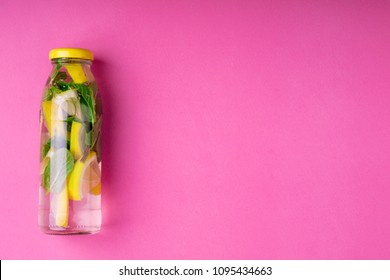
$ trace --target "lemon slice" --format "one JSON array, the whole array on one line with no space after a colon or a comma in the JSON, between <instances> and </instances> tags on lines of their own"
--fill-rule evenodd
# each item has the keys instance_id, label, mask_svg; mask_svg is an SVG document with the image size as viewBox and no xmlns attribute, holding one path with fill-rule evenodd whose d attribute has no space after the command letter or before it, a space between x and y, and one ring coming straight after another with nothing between
<instances>
[{"instance_id":1,"label":"lemon slice","mask_svg":"<svg viewBox=\"0 0 390 280\"><path fill-rule=\"evenodd\" d=\"M43 114L46 121L48 131L50 132L51 130L51 110L52 102L50 101L43 101L42 104Z\"/></svg>"},{"instance_id":2,"label":"lemon slice","mask_svg":"<svg viewBox=\"0 0 390 280\"><path fill-rule=\"evenodd\" d=\"M90 193L96 195L100 195L100 167L95 152L91 151L84 162L80 159L76 162L72 171L69 176L68 187L69 199L76 200L81 200L85 194Z\"/></svg>"},{"instance_id":3,"label":"lemon slice","mask_svg":"<svg viewBox=\"0 0 390 280\"><path fill-rule=\"evenodd\" d=\"M61 192L57 194L55 193L51 193L51 199L50 197L51 205L51 210L54 215L55 219L55 222L56 226L63 227L67 227L68 225L69 208L68 197L68 192L67 188L63 188Z\"/></svg>"},{"instance_id":4,"label":"lemon slice","mask_svg":"<svg viewBox=\"0 0 390 280\"><path fill-rule=\"evenodd\" d=\"M85 73L81 64L67 64L65 65L64 65L72 79L74 83L83 83L87 82L87 78Z\"/></svg>"},{"instance_id":5,"label":"lemon slice","mask_svg":"<svg viewBox=\"0 0 390 280\"><path fill-rule=\"evenodd\" d=\"M94 195L100 195L101 193L101 183L99 183L99 184L92 188L91 187L90 193Z\"/></svg>"},{"instance_id":6,"label":"lemon slice","mask_svg":"<svg viewBox=\"0 0 390 280\"><path fill-rule=\"evenodd\" d=\"M80 159L83 155L83 153L85 149L85 142L86 132L85 127L82 123L74 121L72 123L70 135L70 150L76 160Z\"/></svg>"}]
</instances>

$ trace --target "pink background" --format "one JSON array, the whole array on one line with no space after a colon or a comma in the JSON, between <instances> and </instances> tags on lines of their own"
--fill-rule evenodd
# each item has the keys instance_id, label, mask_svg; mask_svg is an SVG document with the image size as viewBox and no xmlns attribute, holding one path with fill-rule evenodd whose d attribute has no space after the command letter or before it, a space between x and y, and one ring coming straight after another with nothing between
<instances>
[{"instance_id":1,"label":"pink background","mask_svg":"<svg viewBox=\"0 0 390 280\"><path fill-rule=\"evenodd\" d=\"M0 132L1 137L0 154L0 259L376 259L390 259L390 4L386 1L67 1L13 1L0 1ZM104 102L103 201L104 227L100 234L89 236L50 236L42 234L37 227L39 164L39 128L38 115L42 89L51 68L47 55L51 48L68 46L90 48L97 58L93 68L101 88Z\"/></svg>"}]
</instances>

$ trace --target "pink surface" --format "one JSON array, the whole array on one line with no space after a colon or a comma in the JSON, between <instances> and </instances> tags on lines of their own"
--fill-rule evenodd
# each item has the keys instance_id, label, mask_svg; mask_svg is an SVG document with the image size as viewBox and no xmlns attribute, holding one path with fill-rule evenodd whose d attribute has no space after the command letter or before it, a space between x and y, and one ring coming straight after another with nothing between
<instances>
[{"instance_id":1,"label":"pink surface","mask_svg":"<svg viewBox=\"0 0 390 280\"><path fill-rule=\"evenodd\" d=\"M1 86L0 119L1 134L0 156L0 259L313 259L390 259L390 4L385 1L54 1L0 1L0 82ZM42 89L51 68L47 55L51 48L68 46L90 48L97 58L93 68L101 87L104 104L103 169L103 230L97 236L45 236L37 228L39 165L39 129L38 114Z\"/></svg>"}]
</instances>

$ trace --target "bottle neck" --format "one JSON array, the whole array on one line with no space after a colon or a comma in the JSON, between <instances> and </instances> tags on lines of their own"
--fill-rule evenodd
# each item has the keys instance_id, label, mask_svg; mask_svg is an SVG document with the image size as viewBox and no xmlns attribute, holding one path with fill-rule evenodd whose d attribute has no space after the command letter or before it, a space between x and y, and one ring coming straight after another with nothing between
<instances>
[{"instance_id":1,"label":"bottle neck","mask_svg":"<svg viewBox=\"0 0 390 280\"><path fill-rule=\"evenodd\" d=\"M92 63L92 61L90 60L81 59L77 58L55 58L57 59L52 59L51 62L53 65L66 64L81 64L90 66Z\"/></svg>"}]
</instances>

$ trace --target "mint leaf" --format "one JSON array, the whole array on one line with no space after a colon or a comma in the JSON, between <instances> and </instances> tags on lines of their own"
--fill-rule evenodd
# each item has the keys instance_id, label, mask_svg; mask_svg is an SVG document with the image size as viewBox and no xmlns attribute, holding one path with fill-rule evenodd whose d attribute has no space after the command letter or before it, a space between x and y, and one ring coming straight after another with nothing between
<instances>
[{"instance_id":1,"label":"mint leaf","mask_svg":"<svg viewBox=\"0 0 390 280\"><path fill-rule=\"evenodd\" d=\"M46 156L49 151L51 147L51 139L49 139L46 144L44 144L42 152L42 159Z\"/></svg>"},{"instance_id":2,"label":"mint leaf","mask_svg":"<svg viewBox=\"0 0 390 280\"><path fill-rule=\"evenodd\" d=\"M48 83L49 87L47 88L44 100L51 100L55 94L60 93L61 93L62 90L59 88L57 88L57 83L66 83L63 81L67 79L67 75L66 72L64 72L60 71L62 66L61 64L57 64L54 69L52 74L49 78Z\"/></svg>"},{"instance_id":3,"label":"mint leaf","mask_svg":"<svg viewBox=\"0 0 390 280\"><path fill-rule=\"evenodd\" d=\"M49 160L45 168L44 173L43 186L47 194L48 192L49 194L50 188L50 160Z\"/></svg>"},{"instance_id":4,"label":"mint leaf","mask_svg":"<svg viewBox=\"0 0 390 280\"><path fill-rule=\"evenodd\" d=\"M63 72L59 71L56 76L52 79L52 83L55 84L59 82L57 81L62 81L66 80L68 76L67 76L66 72Z\"/></svg>"},{"instance_id":5,"label":"mint leaf","mask_svg":"<svg viewBox=\"0 0 390 280\"><path fill-rule=\"evenodd\" d=\"M59 64L56 64L51 76L50 75L49 82L52 83L53 83L53 81L57 76L62 66L62 65L58 63Z\"/></svg>"},{"instance_id":6,"label":"mint leaf","mask_svg":"<svg viewBox=\"0 0 390 280\"><path fill-rule=\"evenodd\" d=\"M55 135L51 138L43 145L42 152L42 159L46 156L51 148L53 142L53 144L54 148L58 148L57 149L66 147L68 150L70 147L70 142L67 138L66 140L63 138Z\"/></svg>"},{"instance_id":7,"label":"mint leaf","mask_svg":"<svg viewBox=\"0 0 390 280\"><path fill-rule=\"evenodd\" d=\"M90 122L94 124L96 120L96 107L95 100L93 94L93 90L88 86L84 84L79 84L72 82L67 83L64 81L67 77L66 72L58 72L55 78L53 78L53 84L47 91L46 97L43 99L47 100L51 100L55 94L58 94L62 92L66 91L70 89L74 89L77 93L80 99L80 104L82 112L86 119L86 121Z\"/></svg>"},{"instance_id":8,"label":"mint leaf","mask_svg":"<svg viewBox=\"0 0 390 280\"><path fill-rule=\"evenodd\" d=\"M57 88L58 87L52 86L47 89L46 88L46 93L44 99L44 101L47 101L52 100L53 96L56 94L62 93L60 92L62 91Z\"/></svg>"},{"instance_id":9,"label":"mint leaf","mask_svg":"<svg viewBox=\"0 0 390 280\"><path fill-rule=\"evenodd\" d=\"M73 83L69 83L69 87L76 89L77 92L80 97L80 100L81 108L87 120L93 124L94 124L96 120L96 115L95 106L96 106L95 102L91 89L87 86L83 84L78 84L71 82Z\"/></svg>"},{"instance_id":10,"label":"mint leaf","mask_svg":"<svg viewBox=\"0 0 390 280\"><path fill-rule=\"evenodd\" d=\"M56 150L53 155L50 159L44 171L43 185L47 193L50 191L58 193L62 190L66 182L66 178L73 169L74 167L74 160L73 156L68 149L64 148L59 148L61 149Z\"/></svg>"},{"instance_id":11,"label":"mint leaf","mask_svg":"<svg viewBox=\"0 0 390 280\"><path fill-rule=\"evenodd\" d=\"M73 169L74 167L74 160L73 156L69 150L66 150L66 175L68 176Z\"/></svg>"},{"instance_id":12,"label":"mint leaf","mask_svg":"<svg viewBox=\"0 0 390 280\"><path fill-rule=\"evenodd\" d=\"M88 132L86 132L85 139L85 144L90 147L92 146L92 130Z\"/></svg>"},{"instance_id":13,"label":"mint leaf","mask_svg":"<svg viewBox=\"0 0 390 280\"><path fill-rule=\"evenodd\" d=\"M74 116L70 116L64 121L67 122L67 131L70 132L71 132L72 122L75 121L76 118Z\"/></svg>"},{"instance_id":14,"label":"mint leaf","mask_svg":"<svg viewBox=\"0 0 390 280\"><path fill-rule=\"evenodd\" d=\"M64 91L68 90L70 88L68 84L66 82L62 81L57 81L56 86L59 90Z\"/></svg>"}]
</instances>

